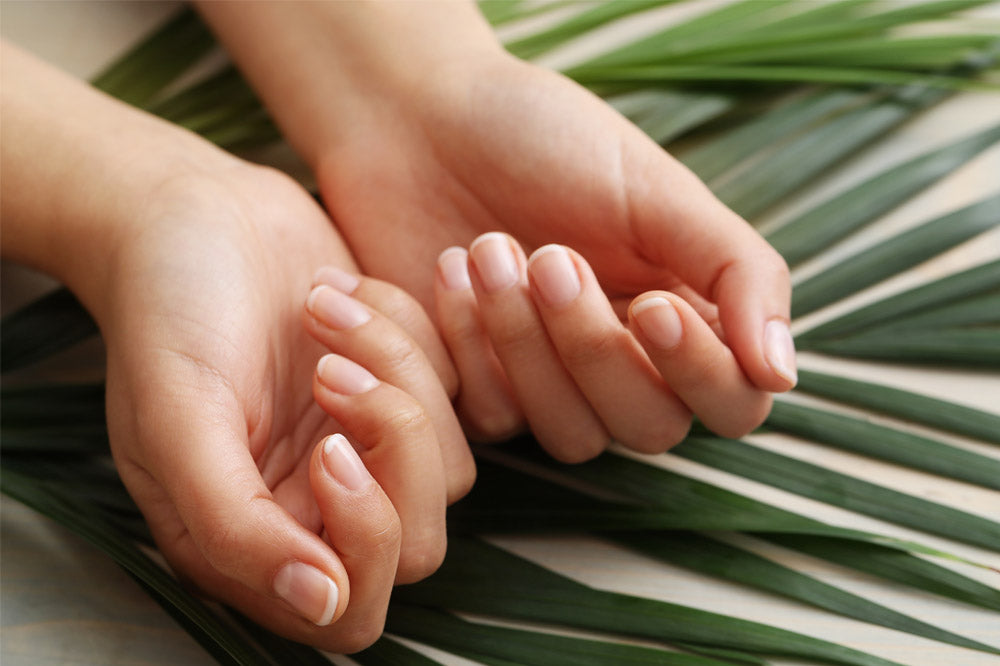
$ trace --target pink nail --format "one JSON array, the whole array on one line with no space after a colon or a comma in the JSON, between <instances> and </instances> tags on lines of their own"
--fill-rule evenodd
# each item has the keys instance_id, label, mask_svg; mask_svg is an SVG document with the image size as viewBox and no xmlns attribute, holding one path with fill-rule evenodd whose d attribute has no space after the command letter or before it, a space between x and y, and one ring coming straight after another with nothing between
<instances>
[{"instance_id":1,"label":"pink nail","mask_svg":"<svg viewBox=\"0 0 1000 666\"><path fill-rule=\"evenodd\" d=\"M499 232L491 232L481 236L474 241L470 249L473 262L485 288L488 293L494 293L510 287L518 282L520 271L514 254L507 236Z\"/></svg>"},{"instance_id":2,"label":"pink nail","mask_svg":"<svg viewBox=\"0 0 1000 666\"><path fill-rule=\"evenodd\" d=\"M338 330L349 329L363 324L371 319L371 315L367 308L359 302L349 296L326 285L319 285L312 290L307 300L306 306L311 315L327 327Z\"/></svg>"},{"instance_id":3,"label":"pink nail","mask_svg":"<svg viewBox=\"0 0 1000 666\"><path fill-rule=\"evenodd\" d=\"M336 267L330 266L324 266L317 271L313 279L313 285L325 284L343 293L348 294L353 293L360 283L359 277Z\"/></svg>"},{"instance_id":4,"label":"pink nail","mask_svg":"<svg viewBox=\"0 0 1000 666\"><path fill-rule=\"evenodd\" d=\"M551 307L559 307L567 304L577 297L581 290L581 283L575 266L566 249L558 245L547 245L534 252L528 263L528 271L543 300Z\"/></svg>"},{"instance_id":5,"label":"pink nail","mask_svg":"<svg viewBox=\"0 0 1000 666\"><path fill-rule=\"evenodd\" d=\"M379 380L363 367L344 357L334 354L328 354L320 359L317 365L317 374L320 382L331 391L345 395L357 395L373 389L379 384Z\"/></svg>"},{"instance_id":6,"label":"pink nail","mask_svg":"<svg viewBox=\"0 0 1000 666\"><path fill-rule=\"evenodd\" d=\"M673 349L680 344L683 333L683 328L681 320L674 306L665 298L656 296L642 301L632 308L632 313L636 320L641 331L653 344L662 349L667 350Z\"/></svg>"},{"instance_id":7,"label":"pink nail","mask_svg":"<svg viewBox=\"0 0 1000 666\"><path fill-rule=\"evenodd\" d=\"M462 248L456 247L449 247L439 255L438 264L443 284L447 290L459 290L471 288L471 283L468 271L468 252Z\"/></svg>"},{"instance_id":8,"label":"pink nail","mask_svg":"<svg viewBox=\"0 0 1000 666\"><path fill-rule=\"evenodd\" d=\"M797 382L797 375L794 342L787 324L779 320L772 320L766 324L764 335L764 345L765 357L774 372L794 386Z\"/></svg>"},{"instance_id":9,"label":"pink nail","mask_svg":"<svg viewBox=\"0 0 1000 666\"><path fill-rule=\"evenodd\" d=\"M343 435L335 434L325 439L323 446L323 461L330 474L341 484L351 490L357 491L362 490L368 486L372 478L354 448Z\"/></svg>"},{"instance_id":10,"label":"pink nail","mask_svg":"<svg viewBox=\"0 0 1000 666\"><path fill-rule=\"evenodd\" d=\"M339 597L339 590L332 579L313 566L300 562L291 562L283 567L275 577L273 584L275 594L286 601L302 616L318 626L325 626L330 624L336 611Z\"/></svg>"}]
</instances>

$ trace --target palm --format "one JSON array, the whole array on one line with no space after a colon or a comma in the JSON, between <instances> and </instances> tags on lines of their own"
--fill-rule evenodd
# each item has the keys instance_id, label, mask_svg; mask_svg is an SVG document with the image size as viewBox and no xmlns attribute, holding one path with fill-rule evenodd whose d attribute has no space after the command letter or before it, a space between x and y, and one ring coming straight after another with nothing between
<instances>
[{"instance_id":1,"label":"palm","mask_svg":"<svg viewBox=\"0 0 1000 666\"><path fill-rule=\"evenodd\" d=\"M153 216L116 264L115 311L105 328L109 354L108 384L109 422L113 447L122 476L166 551L181 560L195 555L185 524L175 509L176 491L163 482L172 473L164 458L187 435L188 419L214 420L213 425L231 426L255 462L274 499L309 530L319 533L323 524L309 485L306 462L316 442L335 425L313 401L311 375L323 349L302 331L300 307L316 267L332 261L350 267L350 261L328 222L305 193L268 172L253 172L253 178L219 184L178 184L176 197L149 212ZM148 283L145 276L168 276Z\"/></svg>"}]
</instances>

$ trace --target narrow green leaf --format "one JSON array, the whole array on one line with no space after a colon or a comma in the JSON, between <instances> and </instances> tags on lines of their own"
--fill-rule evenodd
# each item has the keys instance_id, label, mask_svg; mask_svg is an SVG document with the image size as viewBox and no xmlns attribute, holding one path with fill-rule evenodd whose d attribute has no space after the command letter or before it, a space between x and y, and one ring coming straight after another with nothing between
<instances>
[{"instance_id":1,"label":"narrow green leaf","mask_svg":"<svg viewBox=\"0 0 1000 666\"><path fill-rule=\"evenodd\" d=\"M951 145L935 150L893 167L833 197L806 213L789 222L767 236L768 241L778 250L790 265L794 265L816 254L950 173L991 145L1000 140L1000 124L965 138Z\"/></svg>"},{"instance_id":2,"label":"narrow green leaf","mask_svg":"<svg viewBox=\"0 0 1000 666\"><path fill-rule=\"evenodd\" d=\"M957 65L984 49L993 48L997 41L996 36L987 34L954 34L899 38L885 37L849 37L838 40L786 40L779 36L767 45L737 43L671 57L670 64L739 64L813 66L844 68L871 68L893 70L939 70Z\"/></svg>"},{"instance_id":3,"label":"narrow green leaf","mask_svg":"<svg viewBox=\"0 0 1000 666\"><path fill-rule=\"evenodd\" d=\"M947 365L983 369L1000 367L1000 328L985 328L961 328L924 331L870 330L853 336L826 340L811 341L801 348L833 355L893 362L906 362L914 364Z\"/></svg>"},{"instance_id":4,"label":"narrow green leaf","mask_svg":"<svg viewBox=\"0 0 1000 666\"><path fill-rule=\"evenodd\" d=\"M947 431L1000 444L1000 416L980 410L886 386L807 370L800 370L796 390L845 403Z\"/></svg>"},{"instance_id":5,"label":"narrow green leaf","mask_svg":"<svg viewBox=\"0 0 1000 666\"><path fill-rule=\"evenodd\" d=\"M210 32L191 8L184 8L175 17L118 59L91 81L99 89L133 105L142 106L203 56L216 44Z\"/></svg>"},{"instance_id":6,"label":"narrow green leaf","mask_svg":"<svg viewBox=\"0 0 1000 666\"><path fill-rule=\"evenodd\" d=\"M4 317L0 325L0 372L5 373L32 364L98 333L97 325L72 294L67 289L59 289Z\"/></svg>"},{"instance_id":7,"label":"narrow green leaf","mask_svg":"<svg viewBox=\"0 0 1000 666\"><path fill-rule=\"evenodd\" d=\"M870 328L869 331L935 329L959 327L1000 327L1000 290L967 298L948 305L944 305L922 312L901 317L881 326Z\"/></svg>"},{"instance_id":8,"label":"narrow green leaf","mask_svg":"<svg viewBox=\"0 0 1000 666\"><path fill-rule=\"evenodd\" d=\"M986 518L899 492L739 441L716 438L691 437L673 450L674 454L735 474L777 487L796 494L902 525L992 550L1000 550L1000 524Z\"/></svg>"},{"instance_id":9,"label":"narrow green leaf","mask_svg":"<svg viewBox=\"0 0 1000 666\"><path fill-rule=\"evenodd\" d=\"M389 631L486 664L517 664L528 666L605 666L609 664L633 665L698 666L728 666L726 662L659 649L510 628L468 621L438 610L393 603L388 614L387 627Z\"/></svg>"},{"instance_id":10,"label":"narrow green leaf","mask_svg":"<svg viewBox=\"0 0 1000 666\"><path fill-rule=\"evenodd\" d=\"M797 317L809 313L926 260L977 235L1000 225L1000 194L980 201L907 231L850 257L795 286L793 290L792 316Z\"/></svg>"},{"instance_id":11,"label":"narrow green leaf","mask_svg":"<svg viewBox=\"0 0 1000 666\"><path fill-rule=\"evenodd\" d=\"M568 73L578 82L589 87L626 84L634 86L662 84L683 81L721 81L771 83L798 83L907 86L914 85L951 90L969 90L1000 91L1000 86L988 82L950 76L868 67L831 67L800 65L730 65L697 64L693 65L649 65L577 68Z\"/></svg>"},{"instance_id":12,"label":"narrow green leaf","mask_svg":"<svg viewBox=\"0 0 1000 666\"><path fill-rule=\"evenodd\" d=\"M761 589L848 617L950 644L989 653L1000 654L999 649L942 629L840 589L744 549L727 544L712 538L690 533L657 534L656 533L611 533L607 538L651 557L697 571Z\"/></svg>"},{"instance_id":13,"label":"narrow green leaf","mask_svg":"<svg viewBox=\"0 0 1000 666\"><path fill-rule=\"evenodd\" d=\"M781 655L809 658L841 664L880 665L892 663L874 656L782 629L664 602L594 589L538 566L510 553L477 540L457 536L450 539L449 552L443 565L435 575L417 584L396 588L397 601L503 617L538 621L654 639L733 649L765 655ZM506 572L502 579L495 574L499 571Z\"/></svg>"},{"instance_id":14,"label":"narrow green leaf","mask_svg":"<svg viewBox=\"0 0 1000 666\"><path fill-rule=\"evenodd\" d=\"M857 543L835 538L807 535L784 534L756 535L784 547L923 591L984 608L1000 611L1000 590L986 585L958 573L897 549L872 543Z\"/></svg>"},{"instance_id":15,"label":"narrow green leaf","mask_svg":"<svg viewBox=\"0 0 1000 666\"><path fill-rule=\"evenodd\" d=\"M531 59L567 42L571 39L621 18L659 6L669 4L678 0L631 0L627 2L614 1L599 3L581 12L550 28L504 44L508 51L514 55L523 59Z\"/></svg>"},{"instance_id":16,"label":"narrow green leaf","mask_svg":"<svg viewBox=\"0 0 1000 666\"><path fill-rule=\"evenodd\" d=\"M979 265L900 293L889 296L874 303L841 316L796 336L796 344L801 348L809 348L818 341L840 336L847 336L872 327L890 322L898 318L963 299L969 298L1000 289L1000 259Z\"/></svg>"},{"instance_id":17,"label":"narrow green leaf","mask_svg":"<svg viewBox=\"0 0 1000 666\"><path fill-rule=\"evenodd\" d=\"M1000 460L991 458L926 437L837 413L777 399L765 424L775 430L942 476L956 479L988 488L1000 490Z\"/></svg>"}]
</instances>

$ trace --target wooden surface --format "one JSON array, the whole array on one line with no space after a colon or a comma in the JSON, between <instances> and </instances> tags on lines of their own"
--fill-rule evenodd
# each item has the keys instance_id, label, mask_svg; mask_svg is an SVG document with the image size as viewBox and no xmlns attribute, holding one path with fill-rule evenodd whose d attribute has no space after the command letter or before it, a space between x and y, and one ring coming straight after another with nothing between
<instances>
[{"instance_id":1,"label":"wooden surface","mask_svg":"<svg viewBox=\"0 0 1000 666\"><path fill-rule=\"evenodd\" d=\"M7 498L3 498L0 628L0 661L6 666L30 665L207 664L214 662L111 561L84 542ZM659 598L764 622L849 645L903 663L924 666L983 666L1000 663L998 658L851 621L775 597L653 562L600 541L578 538L502 538L497 543L595 586ZM90 76L128 43L178 7L177 3L52 2L40 3L0 1L0 26L3 36L79 76ZM963 94L915 120L890 139L828 175L822 184L776 216L788 213L896 161L1000 121L1000 95ZM745 543L806 572L911 615L984 642L1000 646L1000 618L995 614L895 588L872 578L746 539ZM753 438L757 444L921 496L995 518L1000 514L1000 494L775 435ZM889 216L837 252L837 256L1000 189L1000 147L995 147ZM802 355L801 367L838 371L1000 412L1000 383L995 375L880 366ZM1000 567L1000 554L956 544L843 511L682 460L664 459L662 463L801 513L842 525L913 538ZM847 303L852 305L1000 255L1000 227ZM25 294L24 273L4 266L3 297L5 310ZM964 573L1000 588L1000 575L955 565ZM955 438L956 443L999 458L999 449ZM823 268L815 264L798 275ZM453 665L470 662L448 657ZM836 305L818 317L831 316Z\"/></svg>"}]
</instances>

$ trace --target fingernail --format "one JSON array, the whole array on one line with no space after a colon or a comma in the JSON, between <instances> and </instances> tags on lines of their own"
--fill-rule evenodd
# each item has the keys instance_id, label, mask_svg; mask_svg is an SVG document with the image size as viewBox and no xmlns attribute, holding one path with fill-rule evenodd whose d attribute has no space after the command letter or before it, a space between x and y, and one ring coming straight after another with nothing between
<instances>
[{"instance_id":1,"label":"fingernail","mask_svg":"<svg viewBox=\"0 0 1000 666\"><path fill-rule=\"evenodd\" d=\"M664 297L651 297L641 302L632 308L632 313L635 318L642 333L656 346L666 350L672 349L680 344L683 332L682 322L674 306Z\"/></svg>"},{"instance_id":2,"label":"fingernail","mask_svg":"<svg viewBox=\"0 0 1000 666\"><path fill-rule=\"evenodd\" d=\"M363 367L344 357L334 354L328 354L320 359L317 365L318 378L323 385L332 391L346 395L355 395L369 391L378 386L379 380Z\"/></svg>"},{"instance_id":3,"label":"fingernail","mask_svg":"<svg viewBox=\"0 0 1000 666\"><path fill-rule=\"evenodd\" d=\"M339 483L351 490L358 491L367 487L372 478L354 448L343 435L336 434L326 438L323 447L323 460L327 470Z\"/></svg>"},{"instance_id":4,"label":"fingernail","mask_svg":"<svg viewBox=\"0 0 1000 666\"><path fill-rule=\"evenodd\" d=\"M325 284L343 293L348 294L353 293L360 283L359 277L333 266L324 266L319 269L314 276L313 281L313 285Z\"/></svg>"},{"instance_id":5,"label":"fingernail","mask_svg":"<svg viewBox=\"0 0 1000 666\"><path fill-rule=\"evenodd\" d=\"M311 315L323 324L330 328L339 330L353 328L371 320L371 314L362 304L349 296L337 290L326 285L319 285L312 290L307 300L306 306Z\"/></svg>"},{"instance_id":6,"label":"fingernail","mask_svg":"<svg viewBox=\"0 0 1000 666\"><path fill-rule=\"evenodd\" d=\"M794 342L787 323L777 320L771 320L766 326L764 336L764 344L765 358L775 373L788 381L794 386L797 382L797 375Z\"/></svg>"},{"instance_id":7,"label":"fingernail","mask_svg":"<svg viewBox=\"0 0 1000 666\"><path fill-rule=\"evenodd\" d=\"M277 595L288 603L301 615L318 626L326 626L330 624L336 611L339 597L339 590L332 579L313 566L300 562L290 562L279 571L274 580L274 590Z\"/></svg>"},{"instance_id":8,"label":"fingernail","mask_svg":"<svg viewBox=\"0 0 1000 666\"><path fill-rule=\"evenodd\" d=\"M528 263L528 270L543 300L551 307L558 307L569 303L578 296L581 290L581 285L577 271L568 252L564 247L557 245L548 245L541 248L534 253Z\"/></svg>"},{"instance_id":9,"label":"fingernail","mask_svg":"<svg viewBox=\"0 0 1000 666\"><path fill-rule=\"evenodd\" d=\"M467 289L471 287L471 283L468 271L468 252L462 248L456 247L450 247L443 251L438 259L438 265L444 286L449 290L456 290Z\"/></svg>"},{"instance_id":10,"label":"fingernail","mask_svg":"<svg viewBox=\"0 0 1000 666\"><path fill-rule=\"evenodd\" d=\"M477 271L487 292L494 293L510 287L517 283L519 276L518 265L508 239L504 234L497 232L493 232L482 235L474 241L470 249L470 253Z\"/></svg>"}]
</instances>

